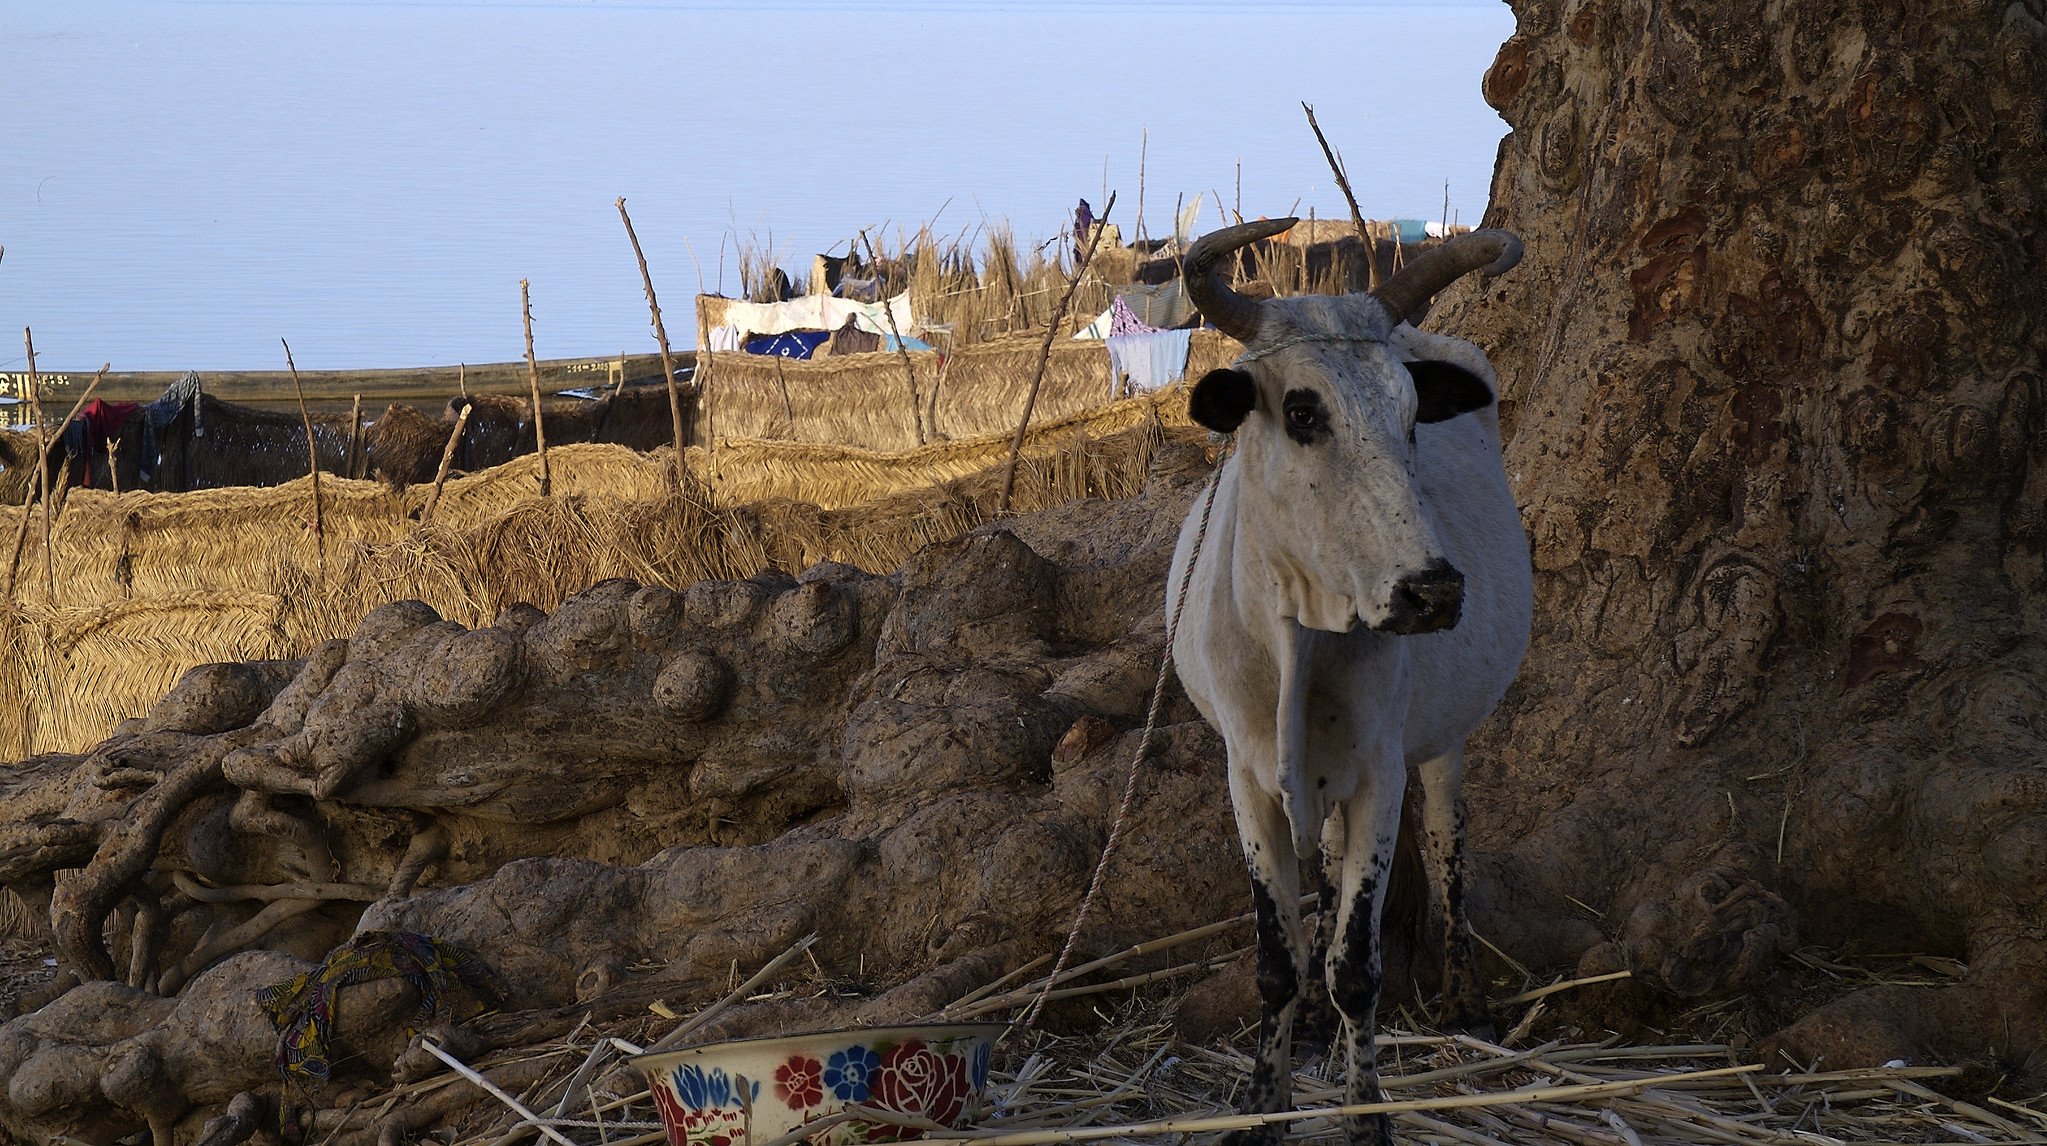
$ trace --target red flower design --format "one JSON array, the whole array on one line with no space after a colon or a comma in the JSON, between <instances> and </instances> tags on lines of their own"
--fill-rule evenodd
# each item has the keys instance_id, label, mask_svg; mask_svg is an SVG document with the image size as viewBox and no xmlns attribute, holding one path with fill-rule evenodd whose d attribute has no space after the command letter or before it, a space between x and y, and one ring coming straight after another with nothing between
<instances>
[{"instance_id":1,"label":"red flower design","mask_svg":"<svg viewBox=\"0 0 2047 1146\"><path fill-rule=\"evenodd\" d=\"M822 1064L815 1059L798 1054L793 1056L774 1071L775 1094L793 1109L803 1109L817 1104L822 1100L823 1094L821 1082Z\"/></svg>"},{"instance_id":2,"label":"red flower design","mask_svg":"<svg viewBox=\"0 0 2047 1146\"><path fill-rule=\"evenodd\" d=\"M923 1116L943 1125L951 1126L962 1114L971 1085L966 1060L961 1056L943 1056L914 1040L896 1046L883 1055L872 1090L872 1104L884 1109Z\"/></svg>"}]
</instances>

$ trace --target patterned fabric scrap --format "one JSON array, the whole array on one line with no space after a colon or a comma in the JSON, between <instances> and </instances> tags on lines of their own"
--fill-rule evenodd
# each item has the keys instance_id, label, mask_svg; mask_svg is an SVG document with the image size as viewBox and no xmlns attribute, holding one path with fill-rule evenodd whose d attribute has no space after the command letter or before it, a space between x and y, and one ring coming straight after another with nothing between
<instances>
[{"instance_id":1,"label":"patterned fabric scrap","mask_svg":"<svg viewBox=\"0 0 2047 1146\"><path fill-rule=\"evenodd\" d=\"M469 1018L502 1004L507 991L502 979L467 946L404 930L362 933L330 953L318 968L257 992L257 999L280 1033L275 1062L282 1076L328 1081L332 1069L328 1055L339 990L344 986L401 976L419 992L421 1000L407 1027L408 1035L439 1022Z\"/></svg>"}]
</instances>

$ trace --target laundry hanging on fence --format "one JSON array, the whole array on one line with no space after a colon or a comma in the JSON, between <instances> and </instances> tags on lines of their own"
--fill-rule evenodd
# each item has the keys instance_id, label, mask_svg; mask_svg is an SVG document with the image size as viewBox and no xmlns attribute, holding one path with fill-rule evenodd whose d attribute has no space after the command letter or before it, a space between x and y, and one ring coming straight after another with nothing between
<instances>
[{"instance_id":1,"label":"laundry hanging on fence","mask_svg":"<svg viewBox=\"0 0 2047 1146\"><path fill-rule=\"evenodd\" d=\"M1188 359L1192 330L1178 329L1126 335L1112 335L1106 341L1113 376L1124 380L1119 395L1156 390L1184 377Z\"/></svg>"},{"instance_id":2,"label":"laundry hanging on fence","mask_svg":"<svg viewBox=\"0 0 2047 1146\"><path fill-rule=\"evenodd\" d=\"M722 321L737 327L745 336L776 334L800 330L823 332L837 330L850 321L863 330L879 335L890 333L892 315L894 329L906 334L918 329L908 293L904 292L893 297L886 306L823 295L807 295L783 302L761 304L735 301L725 304Z\"/></svg>"},{"instance_id":3,"label":"laundry hanging on fence","mask_svg":"<svg viewBox=\"0 0 2047 1146\"><path fill-rule=\"evenodd\" d=\"M819 347L829 339L830 334L822 330L798 330L769 335L758 335L747 339L744 346L746 353L795 359L810 359Z\"/></svg>"},{"instance_id":4,"label":"laundry hanging on fence","mask_svg":"<svg viewBox=\"0 0 2047 1146\"><path fill-rule=\"evenodd\" d=\"M723 324L712 327L708 330L705 349L713 353L724 352L738 352L743 350L744 337L738 327L728 324Z\"/></svg>"},{"instance_id":5,"label":"laundry hanging on fence","mask_svg":"<svg viewBox=\"0 0 2047 1146\"><path fill-rule=\"evenodd\" d=\"M1167 282L1155 285L1138 284L1120 284L1115 287L1116 300L1124 305L1139 323L1155 329L1169 329L1187 325L1195 316L1195 310L1185 293L1182 279L1175 277Z\"/></svg>"},{"instance_id":6,"label":"laundry hanging on fence","mask_svg":"<svg viewBox=\"0 0 2047 1146\"><path fill-rule=\"evenodd\" d=\"M1114 336L1152 333L1160 328L1146 324L1135 315L1121 296L1113 300L1110 310L1110 324L1109 335Z\"/></svg>"}]
</instances>

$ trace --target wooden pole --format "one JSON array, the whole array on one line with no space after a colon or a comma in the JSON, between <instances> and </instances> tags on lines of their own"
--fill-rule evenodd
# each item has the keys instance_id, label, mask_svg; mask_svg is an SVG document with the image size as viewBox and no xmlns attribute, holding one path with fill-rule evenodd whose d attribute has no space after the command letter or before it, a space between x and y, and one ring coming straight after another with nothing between
<instances>
[{"instance_id":1,"label":"wooden pole","mask_svg":"<svg viewBox=\"0 0 2047 1146\"><path fill-rule=\"evenodd\" d=\"M344 452L341 476L352 479L358 476L356 467L362 437L360 412L361 404L360 392L353 396L349 439Z\"/></svg>"},{"instance_id":2,"label":"wooden pole","mask_svg":"<svg viewBox=\"0 0 2047 1146\"><path fill-rule=\"evenodd\" d=\"M118 497L120 491L118 473L118 451L120 443L119 438L107 438L108 469L111 491Z\"/></svg>"},{"instance_id":3,"label":"wooden pole","mask_svg":"<svg viewBox=\"0 0 2047 1146\"><path fill-rule=\"evenodd\" d=\"M54 560L51 552L53 529L51 498L51 479L48 470L48 455L56 444L48 434L31 329L25 326L24 331L31 401L35 412L39 458L37 477L39 485L38 493L43 525L44 559L50 604L55 604ZM65 430L60 428L55 437L60 442Z\"/></svg>"},{"instance_id":4,"label":"wooden pole","mask_svg":"<svg viewBox=\"0 0 2047 1146\"><path fill-rule=\"evenodd\" d=\"M23 511L12 550L6 586L6 601L12 604L16 590L20 563L25 549L26 538L34 514L30 506L24 502ZM59 439L94 393L108 371L108 364L103 364L95 378L76 402L59 427L56 435ZM46 484L47 450L39 449L38 472L33 484L40 488ZM38 421L38 439L42 438Z\"/></svg>"},{"instance_id":5,"label":"wooden pole","mask_svg":"<svg viewBox=\"0 0 2047 1146\"><path fill-rule=\"evenodd\" d=\"M922 446L929 442L924 423L922 405L912 362L894 317L892 302L888 294L885 275L881 281L882 308L890 331L895 338L906 377L913 417L913 424L917 445ZM879 262L871 240L863 229L859 236L867 247L871 264Z\"/></svg>"},{"instance_id":6,"label":"wooden pole","mask_svg":"<svg viewBox=\"0 0 2047 1146\"><path fill-rule=\"evenodd\" d=\"M673 444L675 453L673 475L675 487L678 492L684 487L685 451L684 428L678 388L675 379L670 348L647 262L626 208L626 198L618 197L616 204L635 254L642 277L654 331L659 347L671 414Z\"/></svg>"},{"instance_id":7,"label":"wooden pole","mask_svg":"<svg viewBox=\"0 0 2047 1146\"><path fill-rule=\"evenodd\" d=\"M296 367L287 340L280 339L286 354L304 430L307 440L313 504L313 530L315 535L320 570L323 582L326 574L323 507L321 497L317 446Z\"/></svg>"},{"instance_id":8,"label":"wooden pole","mask_svg":"<svg viewBox=\"0 0 2047 1146\"><path fill-rule=\"evenodd\" d=\"M460 410L439 462L435 479L429 496L422 509L420 520L423 525L430 519L438 502L454 456L473 408L472 404L464 404Z\"/></svg>"},{"instance_id":9,"label":"wooden pole","mask_svg":"<svg viewBox=\"0 0 2047 1146\"><path fill-rule=\"evenodd\" d=\"M537 363L535 359L530 310L529 281L521 278L520 282L526 358L529 370L529 383L535 436L540 468L540 492L543 497L551 496L551 478L548 464Z\"/></svg>"},{"instance_id":10,"label":"wooden pole","mask_svg":"<svg viewBox=\"0 0 2047 1146\"><path fill-rule=\"evenodd\" d=\"M1083 252L1081 260L1049 323L1040 351L1031 387L1009 451L997 511L997 517L1008 514L1012 495L1016 466L1047 365L1051 348L1078 286L1086 274L1101 235L1106 229L1105 224L1115 203L1115 196L1112 192Z\"/></svg>"},{"instance_id":11,"label":"wooden pole","mask_svg":"<svg viewBox=\"0 0 2047 1146\"><path fill-rule=\"evenodd\" d=\"M1347 178L1347 174L1339 158L1332 148L1318 124L1312 106L1303 101L1301 105L1335 179L1347 203L1354 229L1361 241L1366 245L1368 257L1368 288L1375 291L1380 285L1373 242L1366 229L1359 207Z\"/></svg>"}]
</instances>

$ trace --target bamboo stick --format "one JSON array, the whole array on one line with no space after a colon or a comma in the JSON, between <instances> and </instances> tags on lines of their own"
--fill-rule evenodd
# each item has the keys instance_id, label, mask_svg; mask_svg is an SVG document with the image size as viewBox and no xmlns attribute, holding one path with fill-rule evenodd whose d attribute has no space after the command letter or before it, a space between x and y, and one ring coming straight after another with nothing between
<instances>
[{"instance_id":1,"label":"bamboo stick","mask_svg":"<svg viewBox=\"0 0 2047 1146\"><path fill-rule=\"evenodd\" d=\"M670 349L649 268L626 208L626 200L622 196L616 199L616 205L634 251L641 274L655 334L659 347L671 414L673 443L675 452L674 469L675 488L679 491L683 488L686 460L683 420Z\"/></svg>"},{"instance_id":2,"label":"bamboo stick","mask_svg":"<svg viewBox=\"0 0 2047 1146\"><path fill-rule=\"evenodd\" d=\"M817 942L818 934L813 931L798 941L725 996L648 1046L644 1053L655 1053L671 1048L692 1033L700 1029L732 1005L742 1000L757 987L782 968L808 950Z\"/></svg>"},{"instance_id":3,"label":"bamboo stick","mask_svg":"<svg viewBox=\"0 0 2047 1146\"><path fill-rule=\"evenodd\" d=\"M350 434L344 453L341 477L353 479L358 476L357 464L362 436L362 427L360 415L361 403L361 393L355 393L351 411Z\"/></svg>"},{"instance_id":4,"label":"bamboo stick","mask_svg":"<svg viewBox=\"0 0 2047 1146\"><path fill-rule=\"evenodd\" d=\"M51 480L48 470L48 454L56 445L47 433L47 426L32 338L32 330L25 326L24 331L31 401L35 412L39 461L37 472L39 501L43 527L43 552L49 602L54 605L56 601L53 546L53 517L51 503ZM61 440L64 432L61 428L55 438Z\"/></svg>"},{"instance_id":5,"label":"bamboo stick","mask_svg":"<svg viewBox=\"0 0 2047 1146\"><path fill-rule=\"evenodd\" d=\"M1117 1126L1089 1126L1059 1130L1013 1133L1007 1131L954 1133L926 1136L925 1142L970 1142L978 1146L1043 1146L1108 1138L1239 1130L1319 1118L1352 1117L1373 1114L1509 1106L1538 1101L1585 1100L1625 1096L1667 1082L1724 1078L1762 1070L1761 1064L1746 1065L1664 1075L1655 1079L1533 1088L1482 1094L1460 1094L1433 1098L1353 1104L1261 1114L1214 1116L1166 1120Z\"/></svg>"},{"instance_id":6,"label":"bamboo stick","mask_svg":"<svg viewBox=\"0 0 2047 1146\"><path fill-rule=\"evenodd\" d=\"M313 505L313 531L315 535L322 580L326 579L326 565L324 528L317 446L303 392L287 340L281 339L286 355L307 441Z\"/></svg>"},{"instance_id":7,"label":"bamboo stick","mask_svg":"<svg viewBox=\"0 0 2047 1146\"><path fill-rule=\"evenodd\" d=\"M1083 251L1081 260L1048 324L1025 405L1012 441L1005 468L996 514L997 518L1008 515L1013 492L1016 465L1043 380L1051 349L1075 292L1087 271L1117 197L1111 193Z\"/></svg>"},{"instance_id":8,"label":"bamboo stick","mask_svg":"<svg viewBox=\"0 0 2047 1146\"><path fill-rule=\"evenodd\" d=\"M1623 970L1615 972L1563 981L1521 993L1498 1001L1497 1005L1508 1006L1535 1001L1553 994L1583 986L1632 977L1632 971Z\"/></svg>"},{"instance_id":9,"label":"bamboo stick","mask_svg":"<svg viewBox=\"0 0 2047 1146\"><path fill-rule=\"evenodd\" d=\"M521 279L520 284L526 360L528 365L530 394L532 406L534 430L540 470L540 493L542 497L551 496L551 478L547 454L537 362L535 358L530 309L529 280Z\"/></svg>"},{"instance_id":10,"label":"bamboo stick","mask_svg":"<svg viewBox=\"0 0 2047 1146\"><path fill-rule=\"evenodd\" d=\"M525 1123L533 1125L539 1132L564 1146L578 1145L555 1129L534 1112L481 1074L477 1072L443 1049L429 1035L419 1038L420 1045L464 1077L518 1114Z\"/></svg>"},{"instance_id":11,"label":"bamboo stick","mask_svg":"<svg viewBox=\"0 0 2047 1146\"><path fill-rule=\"evenodd\" d=\"M440 497L456 451L473 408L473 404L465 404L459 411L439 462L434 483L421 512L420 520L423 525L430 519Z\"/></svg>"}]
</instances>

